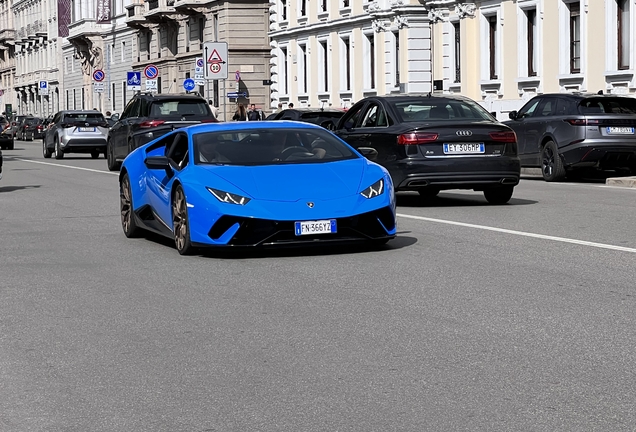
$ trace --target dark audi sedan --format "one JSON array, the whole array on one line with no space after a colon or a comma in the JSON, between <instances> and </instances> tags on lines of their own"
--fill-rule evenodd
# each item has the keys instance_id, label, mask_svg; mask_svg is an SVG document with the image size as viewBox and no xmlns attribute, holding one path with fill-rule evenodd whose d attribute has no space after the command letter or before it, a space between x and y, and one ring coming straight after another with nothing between
<instances>
[{"instance_id":1,"label":"dark audi sedan","mask_svg":"<svg viewBox=\"0 0 636 432\"><path fill-rule=\"evenodd\" d=\"M520 164L517 154L516 135L510 128L497 121L482 107L471 99L462 96L429 94L425 95L399 95L368 97L355 104L338 122L335 133L351 145L388 169L392 177L397 191L417 191L424 197L436 196L440 190L459 189L470 189L483 192L487 201L492 204L504 204L509 201L520 178Z\"/></svg>"},{"instance_id":2,"label":"dark audi sedan","mask_svg":"<svg viewBox=\"0 0 636 432\"><path fill-rule=\"evenodd\" d=\"M534 97L518 111L509 112L510 121L504 122L515 130L519 138L519 155L523 167L540 167L545 181L559 181L566 177L574 177L578 174L593 170L608 170L636 174L636 99L627 96L575 93L570 94L546 94Z\"/></svg>"}]
</instances>

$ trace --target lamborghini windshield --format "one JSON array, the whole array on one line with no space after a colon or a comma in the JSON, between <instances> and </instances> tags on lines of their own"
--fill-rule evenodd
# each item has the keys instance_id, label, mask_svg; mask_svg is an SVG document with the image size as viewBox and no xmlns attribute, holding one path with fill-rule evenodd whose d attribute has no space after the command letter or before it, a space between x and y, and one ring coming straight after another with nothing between
<instances>
[{"instance_id":1,"label":"lamborghini windshield","mask_svg":"<svg viewBox=\"0 0 636 432\"><path fill-rule=\"evenodd\" d=\"M315 163L330 162L358 157L352 150L325 129L264 128L256 129L206 132L193 135L194 150L197 164L253 165Z\"/></svg>"}]
</instances>

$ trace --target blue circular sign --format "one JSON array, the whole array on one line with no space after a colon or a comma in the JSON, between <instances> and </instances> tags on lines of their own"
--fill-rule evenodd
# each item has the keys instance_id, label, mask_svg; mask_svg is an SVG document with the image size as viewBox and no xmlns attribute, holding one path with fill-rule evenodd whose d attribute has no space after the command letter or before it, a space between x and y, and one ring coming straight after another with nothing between
<instances>
[{"instance_id":1,"label":"blue circular sign","mask_svg":"<svg viewBox=\"0 0 636 432\"><path fill-rule=\"evenodd\" d=\"M105 74L103 70L98 69L93 72L93 79L98 82L102 82L104 80L105 76Z\"/></svg>"},{"instance_id":2,"label":"blue circular sign","mask_svg":"<svg viewBox=\"0 0 636 432\"><path fill-rule=\"evenodd\" d=\"M204 65L204 63L203 58L198 58L196 63L197 67L201 67L201 69Z\"/></svg>"},{"instance_id":3,"label":"blue circular sign","mask_svg":"<svg viewBox=\"0 0 636 432\"><path fill-rule=\"evenodd\" d=\"M190 78L184 79L183 86L186 91L191 91L195 88L196 84L194 80Z\"/></svg>"},{"instance_id":4,"label":"blue circular sign","mask_svg":"<svg viewBox=\"0 0 636 432\"><path fill-rule=\"evenodd\" d=\"M144 75L145 75L147 79L156 79L159 74L159 72L157 66L151 64L151 65L146 66L144 69Z\"/></svg>"}]
</instances>

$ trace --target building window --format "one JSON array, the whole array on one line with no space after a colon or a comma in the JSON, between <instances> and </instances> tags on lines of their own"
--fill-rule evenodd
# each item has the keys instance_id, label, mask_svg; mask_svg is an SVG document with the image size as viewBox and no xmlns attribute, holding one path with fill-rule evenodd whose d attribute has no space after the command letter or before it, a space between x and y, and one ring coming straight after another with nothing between
<instances>
[{"instance_id":1,"label":"building window","mask_svg":"<svg viewBox=\"0 0 636 432\"><path fill-rule=\"evenodd\" d=\"M162 40L163 36L163 32L161 29L157 29L157 58L161 58L162 56L163 42Z\"/></svg>"},{"instance_id":2,"label":"building window","mask_svg":"<svg viewBox=\"0 0 636 432\"><path fill-rule=\"evenodd\" d=\"M151 56L151 50L152 32L150 31L149 30L146 34L146 48L147 60L150 60Z\"/></svg>"},{"instance_id":3,"label":"building window","mask_svg":"<svg viewBox=\"0 0 636 432\"><path fill-rule=\"evenodd\" d=\"M399 32L393 32L395 50L394 51L394 86L399 88L400 82L400 47Z\"/></svg>"},{"instance_id":4,"label":"building window","mask_svg":"<svg viewBox=\"0 0 636 432\"><path fill-rule=\"evenodd\" d=\"M113 113L116 111L116 83L113 82L111 86L111 109Z\"/></svg>"},{"instance_id":5,"label":"building window","mask_svg":"<svg viewBox=\"0 0 636 432\"><path fill-rule=\"evenodd\" d=\"M281 16L283 21L287 21L287 0L281 0Z\"/></svg>"},{"instance_id":6,"label":"building window","mask_svg":"<svg viewBox=\"0 0 636 432\"><path fill-rule=\"evenodd\" d=\"M569 20L570 42L570 73L580 73L581 37L580 3L576 2L577 3L569 3L569 9L570 15Z\"/></svg>"},{"instance_id":7,"label":"building window","mask_svg":"<svg viewBox=\"0 0 636 432\"><path fill-rule=\"evenodd\" d=\"M127 91L126 86L127 88L127 83L128 82L124 81L120 84L122 84L122 105L124 108L127 104Z\"/></svg>"},{"instance_id":8,"label":"building window","mask_svg":"<svg viewBox=\"0 0 636 432\"><path fill-rule=\"evenodd\" d=\"M109 44L108 47L108 59L111 65L115 63L114 48L114 44Z\"/></svg>"},{"instance_id":9,"label":"building window","mask_svg":"<svg viewBox=\"0 0 636 432\"><path fill-rule=\"evenodd\" d=\"M617 0L618 11L617 16L618 56L618 69L621 70L629 69L630 65L630 0Z\"/></svg>"},{"instance_id":10,"label":"building window","mask_svg":"<svg viewBox=\"0 0 636 432\"><path fill-rule=\"evenodd\" d=\"M191 30L190 19L188 19L185 23L185 30L186 52L190 52L191 34Z\"/></svg>"},{"instance_id":11,"label":"building window","mask_svg":"<svg viewBox=\"0 0 636 432\"><path fill-rule=\"evenodd\" d=\"M198 37L199 41L200 49L203 49L204 37L205 22L205 18L200 18L198 22ZM214 33L214 41L218 41L218 14L213 15Z\"/></svg>"},{"instance_id":12,"label":"building window","mask_svg":"<svg viewBox=\"0 0 636 432\"><path fill-rule=\"evenodd\" d=\"M219 28L219 18L218 14L214 14L213 17L213 29L214 35L213 33L214 41L218 41ZM203 39L203 33L201 33L201 42Z\"/></svg>"},{"instance_id":13,"label":"building window","mask_svg":"<svg viewBox=\"0 0 636 432\"><path fill-rule=\"evenodd\" d=\"M348 0L343 0L342 4L343 8L349 8L350 6L350 1Z\"/></svg>"},{"instance_id":14,"label":"building window","mask_svg":"<svg viewBox=\"0 0 636 432\"><path fill-rule=\"evenodd\" d=\"M286 47L282 47L281 50L281 57L282 63L280 73L282 80L283 86L282 90L285 95L289 93L288 82L288 73L287 75L288 67L288 61L287 57L288 51Z\"/></svg>"},{"instance_id":15,"label":"building window","mask_svg":"<svg viewBox=\"0 0 636 432\"><path fill-rule=\"evenodd\" d=\"M487 17L488 22L489 34L489 65L490 73L489 75L491 80L494 80L498 78L497 71L497 66L496 62L497 56L497 15Z\"/></svg>"},{"instance_id":16,"label":"building window","mask_svg":"<svg viewBox=\"0 0 636 432\"><path fill-rule=\"evenodd\" d=\"M299 15L303 17L306 16L306 6L307 0L299 0Z\"/></svg>"},{"instance_id":17,"label":"building window","mask_svg":"<svg viewBox=\"0 0 636 432\"><path fill-rule=\"evenodd\" d=\"M537 33L536 9L530 9L526 11L527 23L527 54L528 72L527 70L528 77L533 77L537 75L536 66L537 55L536 51L539 45L537 42L538 31Z\"/></svg>"},{"instance_id":18,"label":"building window","mask_svg":"<svg viewBox=\"0 0 636 432\"><path fill-rule=\"evenodd\" d=\"M454 83L461 83L461 41L460 24L461 23L457 22L452 23L454 35L454 71Z\"/></svg>"},{"instance_id":19,"label":"building window","mask_svg":"<svg viewBox=\"0 0 636 432\"><path fill-rule=\"evenodd\" d=\"M137 37L137 62L141 61L140 60L141 46L141 36L138 32Z\"/></svg>"},{"instance_id":20,"label":"building window","mask_svg":"<svg viewBox=\"0 0 636 432\"><path fill-rule=\"evenodd\" d=\"M76 89L73 89L72 94L72 109L77 109L76 100Z\"/></svg>"},{"instance_id":21,"label":"building window","mask_svg":"<svg viewBox=\"0 0 636 432\"><path fill-rule=\"evenodd\" d=\"M340 60L341 68L341 90L349 91L351 88L351 70L350 47L350 38L347 36L341 38L341 62Z\"/></svg>"},{"instance_id":22,"label":"building window","mask_svg":"<svg viewBox=\"0 0 636 432\"><path fill-rule=\"evenodd\" d=\"M328 0L319 0L319 4L320 8L319 12L327 12L328 10Z\"/></svg>"},{"instance_id":23,"label":"building window","mask_svg":"<svg viewBox=\"0 0 636 432\"><path fill-rule=\"evenodd\" d=\"M320 51L319 54L321 67L322 71L321 76L321 90L325 92L329 91L329 73L328 50L328 44L326 40L324 41L320 41L319 44Z\"/></svg>"},{"instance_id":24,"label":"building window","mask_svg":"<svg viewBox=\"0 0 636 432\"><path fill-rule=\"evenodd\" d=\"M126 42L124 41L122 41L120 45L121 53L121 61L123 64L126 60Z\"/></svg>"},{"instance_id":25,"label":"building window","mask_svg":"<svg viewBox=\"0 0 636 432\"><path fill-rule=\"evenodd\" d=\"M364 57L367 61L365 69L365 88L370 89L375 89L375 67L376 69L375 60L375 33L371 33L369 34L364 34L365 38Z\"/></svg>"},{"instance_id":26,"label":"building window","mask_svg":"<svg viewBox=\"0 0 636 432\"><path fill-rule=\"evenodd\" d=\"M307 56L307 52L306 45L302 44L302 45L298 44L298 66L300 78L299 81L298 89L301 94L307 93L308 89L308 73Z\"/></svg>"}]
</instances>

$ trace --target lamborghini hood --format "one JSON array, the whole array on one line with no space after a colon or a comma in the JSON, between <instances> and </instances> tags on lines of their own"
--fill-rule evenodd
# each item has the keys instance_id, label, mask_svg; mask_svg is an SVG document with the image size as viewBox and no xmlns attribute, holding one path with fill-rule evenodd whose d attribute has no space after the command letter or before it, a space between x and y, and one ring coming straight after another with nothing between
<instances>
[{"instance_id":1,"label":"lamborghini hood","mask_svg":"<svg viewBox=\"0 0 636 432\"><path fill-rule=\"evenodd\" d=\"M324 200L337 199L357 194L366 164L366 159L359 158L344 161L304 164L286 164L259 166L205 166L206 170L234 185L254 199L264 200L293 202L303 199Z\"/></svg>"}]
</instances>

